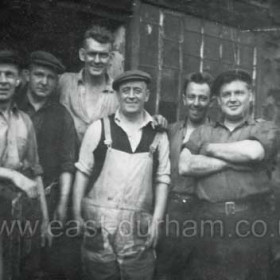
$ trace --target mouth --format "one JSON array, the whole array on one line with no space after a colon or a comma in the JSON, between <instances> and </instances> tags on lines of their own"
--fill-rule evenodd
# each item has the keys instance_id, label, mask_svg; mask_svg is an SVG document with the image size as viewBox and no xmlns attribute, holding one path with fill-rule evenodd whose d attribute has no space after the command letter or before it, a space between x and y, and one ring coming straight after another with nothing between
<instances>
[{"instance_id":1,"label":"mouth","mask_svg":"<svg viewBox=\"0 0 280 280\"><path fill-rule=\"evenodd\" d=\"M229 106L230 110L237 110L239 107L239 105L235 105L233 106Z\"/></svg>"}]
</instances>

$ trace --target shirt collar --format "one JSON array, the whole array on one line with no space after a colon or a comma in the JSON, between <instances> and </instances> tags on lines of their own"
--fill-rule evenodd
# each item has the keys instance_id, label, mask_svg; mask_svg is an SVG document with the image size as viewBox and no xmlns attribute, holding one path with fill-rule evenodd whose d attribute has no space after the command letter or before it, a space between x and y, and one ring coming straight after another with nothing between
<instances>
[{"instance_id":1,"label":"shirt collar","mask_svg":"<svg viewBox=\"0 0 280 280\"><path fill-rule=\"evenodd\" d=\"M113 87L112 89L113 79L107 72L105 74L106 84L104 89L103 92L108 93L114 92ZM83 70L82 68L78 74L78 84L80 84L84 85L84 67Z\"/></svg>"},{"instance_id":2,"label":"shirt collar","mask_svg":"<svg viewBox=\"0 0 280 280\"><path fill-rule=\"evenodd\" d=\"M185 118L185 119L181 121L180 125L180 129L183 129L187 127L188 119L188 117ZM201 124L207 124L212 123L212 121L207 115L206 118L204 122Z\"/></svg>"},{"instance_id":3,"label":"shirt collar","mask_svg":"<svg viewBox=\"0 0 280 280\"><path fill-rule=\"evenodd\" d=\"M142 128L152 123L153 121L153 119L151 115L145 110L143 110L143 112L144 116L143 121L140 127L141 128ZM114 119L117 124L121 123L120 109L116 109L118 110L116 111Z\"/></svg>"},{"instance_id":4,"label":"shirt collar","mask_svg":"<svg viewBox=\"0 0 280 280\"><path fill-rule=\"evenodd\" d=\"M242 122L243 123L241 123L236 127L241 127L245 125L252 125L256 123L255 119L251 116L253 115L249 115L247 116L246 116ZM222 114L219 119L215 122L214 122L211 124L215 127L219 126L223 126L224 128L224 117Z\"/></svg>"}]
</instances>

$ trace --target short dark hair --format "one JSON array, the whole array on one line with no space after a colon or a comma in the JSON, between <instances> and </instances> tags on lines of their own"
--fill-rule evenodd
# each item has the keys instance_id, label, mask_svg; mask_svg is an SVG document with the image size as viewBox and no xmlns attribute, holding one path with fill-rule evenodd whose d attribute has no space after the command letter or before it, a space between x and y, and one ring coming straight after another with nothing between
<instances>
[{"instance_id":1,"label":"short dark hair","mask_svg":"<svg viewBox=\"0 0 280 280\"><path fill-rule=\"evenodd\" d=\"M186 94L186 90L189 84L192 82L199 84L208 84L210 90L213 82L213 76L206 72L194 72L189 74L188 74L185 79L183 89L183 94ZM211 90L210 93L211 95Z\"/></svg>"},{"instance_id":2,"label":"short dark hair","mask_svg":"<svg viewBox=\"0 0 280 280\"><path fill-rule=\"evenodd\" d=\"M98 25L93 25L84 33L83 42L83 46L85 46L86 40L89 38L91 38L102 44L104 44L108 43L112 44L114 40L114 37L111 31L109 31L106 27Z\"/></svg>"},{"instance_id":3,"label":"short dark hair","mask_svg":"<svg viewBox=\"0 0 280 280\"><path fill-rule=\"evenodd\" d=\"M250 89L251 88L252 88L253 81L251 75L246 71L242 69L232 69L227 71L226 71L219 74L214 81L212 87L212 93L217 96L219 95L221 87L226 84L228 84L234 81L242 81L246 83Z\"/></svg>"}]
</instances>

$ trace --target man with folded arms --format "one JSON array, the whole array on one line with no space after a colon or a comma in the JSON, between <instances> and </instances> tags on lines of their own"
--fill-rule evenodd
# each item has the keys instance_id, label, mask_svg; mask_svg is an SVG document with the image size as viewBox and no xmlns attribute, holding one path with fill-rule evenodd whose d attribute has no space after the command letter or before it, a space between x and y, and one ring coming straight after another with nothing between
<instances>
[{"instance_id":1,"label":"man with folded arms","mask_svg":"<svg viewBox=\"0 0 280 280\"><path fill-rule=\"evenodd\" d=\"M200 239L196 242L195 249L191 257L189 279L255 279L269 279L270 266L270 220L272 215L269 200L271 191L270 184L270 174L272 162L277 152L276 141L276 129L272 123L254 119L249 115L253 99L252 77L246 72L239 69L224 71L215 80L212 88L213 94L216 94L222 113L221 119L213 124L203 125L195 130L181 152L179 163L179 172L183 175L193 176L196 180L195 192L199 200L199 204L196 213L196 220L198 228L197 234ZM267 228L264 233L264 223Z\"/></svg>"}]
</instances>

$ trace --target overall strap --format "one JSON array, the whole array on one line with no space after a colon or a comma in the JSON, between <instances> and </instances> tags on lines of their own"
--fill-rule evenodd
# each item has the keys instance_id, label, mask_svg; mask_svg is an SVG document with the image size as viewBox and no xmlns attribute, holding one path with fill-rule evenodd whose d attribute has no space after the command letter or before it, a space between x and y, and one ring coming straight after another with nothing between
<instances>
[{"instance_id":1,"label":"overall strap","mask_svg":"<svg viewBox=\"0 0 280 280\"><path fill-rule=\"evenodd\" d=\"M108 149L112 147L112 141L111 132L111 128L110 121L108 117L104 117L103 121L104 125L104 130L105 138L104 143L107 147Z\"/></svg>"}]
</instances>

